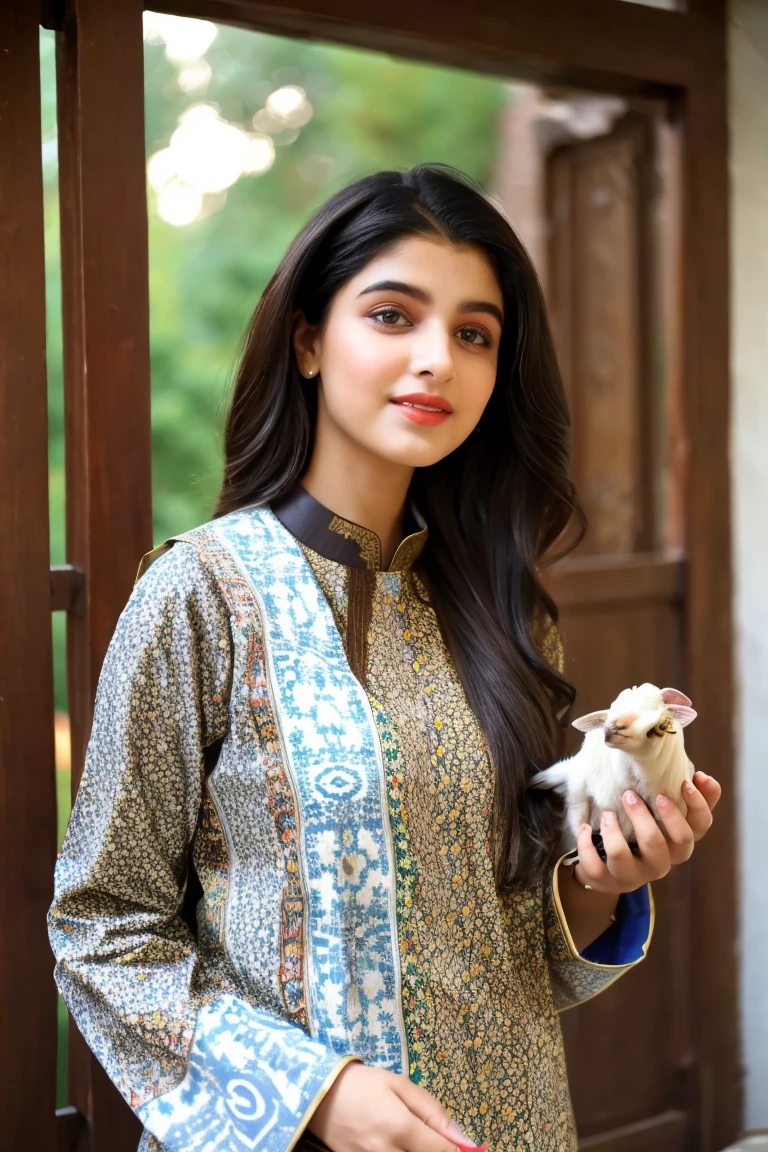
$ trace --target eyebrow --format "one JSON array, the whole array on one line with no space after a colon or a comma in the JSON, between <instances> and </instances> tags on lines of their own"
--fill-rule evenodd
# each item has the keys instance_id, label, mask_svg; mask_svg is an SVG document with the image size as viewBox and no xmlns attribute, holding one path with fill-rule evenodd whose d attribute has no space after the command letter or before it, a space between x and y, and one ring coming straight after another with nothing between
<instances>
[{"instance_id":1,"label":"eyebrow","mask_svg":"<svg viewBox=\"0 0 768 1152\"><path fill-rule=\"evenodd\" d=\"M432 297L428 292L408 283L394 280L381 280L367 287L359 293L358 298L365 295L381 291L394 291L408 296L426 305L432 304ZM481 312L489 314L498 320L499 325L503 327L503 314L496 304L486 301L462 301L457 308L459 312Z\"/></svg>"}]
</instances>

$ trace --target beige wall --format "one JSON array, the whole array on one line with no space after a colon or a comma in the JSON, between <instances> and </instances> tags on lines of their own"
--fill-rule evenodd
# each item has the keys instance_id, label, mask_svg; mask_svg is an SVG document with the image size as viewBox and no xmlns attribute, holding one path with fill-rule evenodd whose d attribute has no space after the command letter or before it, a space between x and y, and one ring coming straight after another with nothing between
<instances>
[{"instance_id":1,"label":"beige wall","mask_svg":"<svg viewBox=\"0 0 768 1152\"><path fill-rule=\"evenodd\" d=\"M731 440L733 493L737 716L735 725L738 774L738 836L741 872L742 1031L745 1072L745 1128L768 1127L768 0L732 0L730 14L730 75L732 300L732 425Z\"/></svg>"}]
</instances>

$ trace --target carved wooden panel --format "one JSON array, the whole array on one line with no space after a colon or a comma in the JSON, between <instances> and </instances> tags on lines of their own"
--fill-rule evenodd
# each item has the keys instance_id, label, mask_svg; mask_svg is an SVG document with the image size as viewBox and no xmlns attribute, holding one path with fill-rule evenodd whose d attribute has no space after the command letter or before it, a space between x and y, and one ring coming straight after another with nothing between
<instances>
[{"instance_id":1,"label":"carved wooden panel","mask_svg":"<svg viewBox=\"0 0 768 1152\"><path fill-rule=\"evenodd\" d=\"M650 318L650 176L652 157L650 126L641 118L630 114L607 136L566 145L555 152L550 161L550 300L558 352L571 402L574 424L573 475L591 526L581 550L593 554L627 553L654 547L655 536L652 462L655 454L654 433L657 396Z\"/></svg>"}]
</instances>

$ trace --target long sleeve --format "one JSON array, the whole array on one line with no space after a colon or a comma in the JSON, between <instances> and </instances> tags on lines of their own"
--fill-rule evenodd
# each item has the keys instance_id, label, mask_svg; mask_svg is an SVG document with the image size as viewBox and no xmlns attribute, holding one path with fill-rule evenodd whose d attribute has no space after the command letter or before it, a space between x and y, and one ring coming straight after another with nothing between
<instances>
[{"instance_id":1,"label":"long sleeve","mask_svg":"<svg viewBox=\"0 0 768 1152\"><path fill-rule=\"evenodd\" d=\"M561 1011L585 1001L601 992L646 956L653 930L654 916L653 898L649 884L618 899L615 923L581 953L577 950L568 927L560 899L559 890L561 865L573 862L573 856L561 858L546 879L544 889L544 920L548 963L556 1008Z\"/></svg>"},{"instance_id":2,"label":"long sleeve","mask_svg":"<svg viewBox=\"0 0 768 1152\"><path fill-rule=\"evenodd\" d=\"M559 895L560 869L564 862L572 862L577 858L572 854L561 859L546 877L544 887L544 917L548 962L556 1007L561 1010L574 1006L598 994L646 956L653 930L654 916L653 897L649 886L621 896L617 905L615 922L582 953L577 950L568 926ZM564 666L563 644L557 626L549 619L544 627L540 645L543 657L562 674Z\"/></svg>"},{"instance_id":3,"label":"long sleeve","mask_svg":"<svg viewBox=\"0 0 768 1152\"><path fill-rule=\"evenodd\" d=\"M264 1152L287 1152L344 1060L309 1037L299 1026L258 1006L242 988L224 954L213 977L202 979L196 941L180 915L190 846L196 829L205 779L205 749L226 735L232 671L232 647L227 604L193 546L181 541L160 557L139 580L117 626L101 674L84 774L56 869L55 898L48 918L58 986L80 1030L114 1082L152 1135L173 1152L259 1147Z\"/></svg>"}]
</instances>

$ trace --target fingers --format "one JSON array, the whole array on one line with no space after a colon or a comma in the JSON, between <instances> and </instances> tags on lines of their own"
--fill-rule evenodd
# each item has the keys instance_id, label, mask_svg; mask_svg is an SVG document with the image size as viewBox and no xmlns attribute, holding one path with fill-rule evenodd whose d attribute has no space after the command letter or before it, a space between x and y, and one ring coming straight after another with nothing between
<instances>
[{"instance_id":1,"label":"fingers","mask_svg":"<svg viewBox=\"0 0 768 1152\"><path fill-rule=\"evenodd\" d=\"M398 1147L402 1148L404 1152L457 1152L457 1144L446 1136L439 1134L424 1122L411 1113L409 1119L398 1136ZM473 1145L475 1143L461 1133L461 1140Z\"/></svg>"},{"instance_id":2,"label":"fingers","mask_svg":"<svg viewBox=\"0 0 768 1152\"><path fill-rule=\"evenodd\" d=\"M696 786L686 781L682 787L682 796L687 806L687 821L692 830L695 841L701 839L711 826L713 821L710 807L704 796Z\"/></svg>"},{"instance_id":3,"label":"fingers","mask_svg":"<svg viewBox=\"0 0 768 1152\"><path fill-rule=\"evenodd\" d=\"M623 807L633 827L645 873L642 883L652 879L659 879L668 874L672 863L668 846L665 837L651 812L639 796L633 790L627 790L622 797Z\"/></svg>"},{"instance_id":4,"label":"fingers","mask_svg":"<svg viewBox=\"0 0 768 1152\"><path fill-rule=\"evenodd\" d=\"M676 805L663 794L656 797L656 807L661 820L667 841L671 864L679 864L688 860L694 851L694 832L688 821Z\"/></svg>"},{"instance_id":5,"label":"fingers","mask_svg":"<svg viewBox=\"0 0 768 1152\"><path fill-rule=\"evenodd\" d=\"M405 1076L398 1076L393 1083L393 1090L407 1108L411 1117L400 1137L405 1152L456 1152L456 1140L470 1145L475 1143L461 1131L438 1101L429 1093L413 1083Z\"/></svg>"},{"instance_id":6,"label":"fingers","mask_svg":"<svg viewBox=\"0 0 768 1152\"><path fill-rule=\"evenodd\" d=\"M578 860L576 867L576 879L581 884L588 884L599 891L608 892L613 891L614 885L606 864L601 858L592 842L592 827L588 824L582 824L577 840Z\"/></svg>"},{"instance_id":7,"label":"fingers","mask_svg":"<svg viewBox=\"0 0 768 1152\"><path fill-rule=\"evenodd\" d=\"M716 807L721 795L721 787L716 779L698 770L694 775L693 782L706 801L711 812Z\"/></svg>"}]
</instances>

